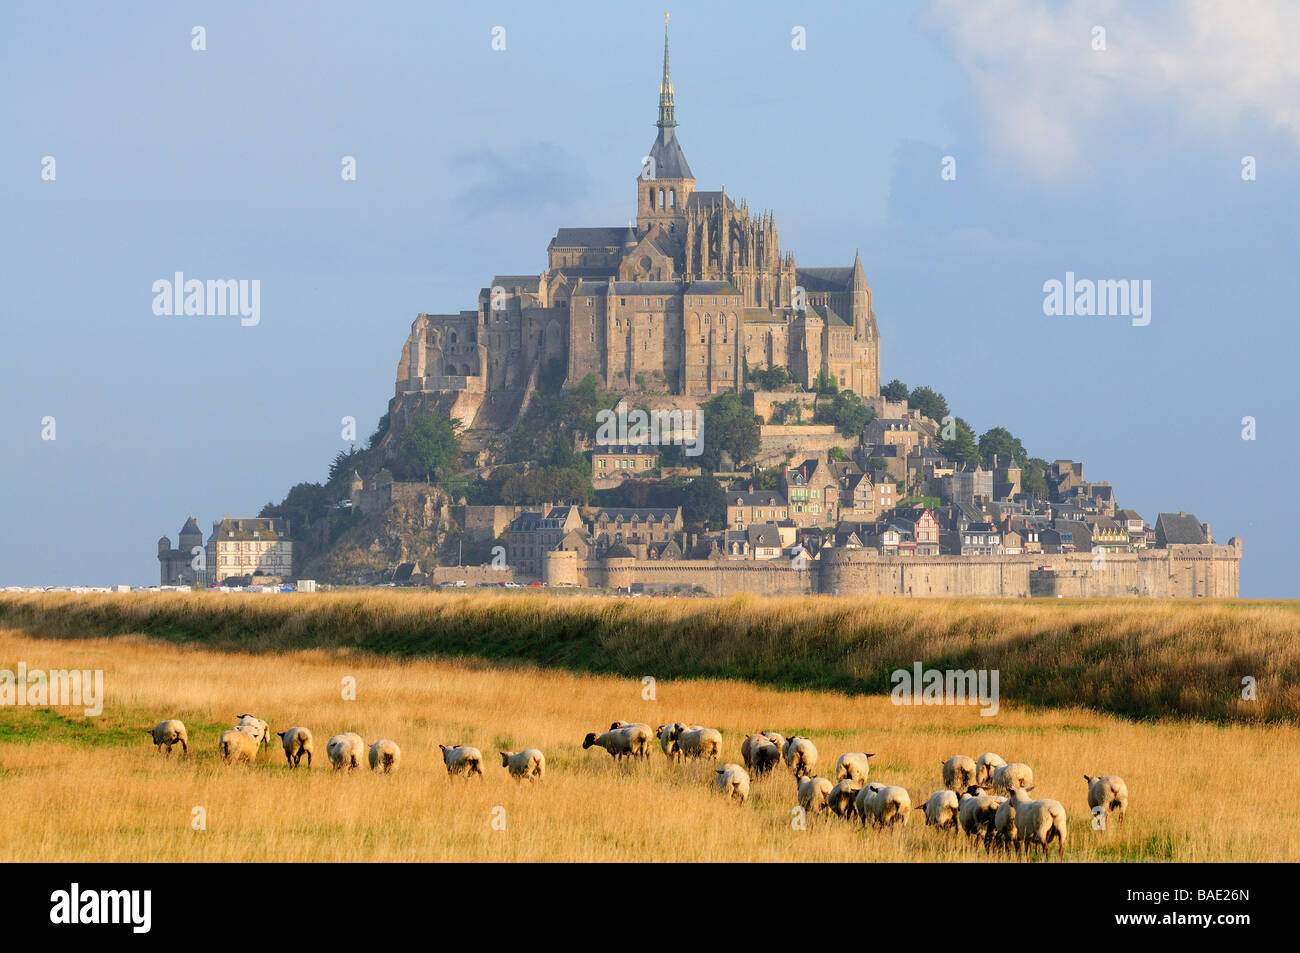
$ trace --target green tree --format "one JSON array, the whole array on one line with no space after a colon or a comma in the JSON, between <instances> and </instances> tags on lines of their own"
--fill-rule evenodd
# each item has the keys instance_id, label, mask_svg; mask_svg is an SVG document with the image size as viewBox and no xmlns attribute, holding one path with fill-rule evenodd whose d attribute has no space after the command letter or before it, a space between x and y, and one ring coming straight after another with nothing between
<instances>
[{"instance_id":1,"label":"green tree","mask_svg":"<svg viewBox=\"0 0 1300 953\"><path fill-rule=\"evenodd\" d=\"M987 460L989 456L994 454L1011 456L1017 464L1023 467L1028 456L1020 440L1012 435L1008 430L1002 427L993 427L980 436L978 445L981 456Z\"/></svg>"},{"instance_id":2,"label":"green tree","mask_svg":"<svg viewBox=\"0 0 1300 953\"><path fill-rule=\"evenodd\" d=\"M834 424L845 437L854 438L860 437L867 424L877 416L875 410L864 403L860 397L851 391L844 391L836 394L828 406L820 403L814 416L815 422Z\"/></svg>"},{"instance_id":3,"label":"green tree","mask_svg":"<svg viewBox=\"0 0 1300 953\"><path fill-rule=\"evenodd\" d=\"M973 430L964 419L957 417L951 423L953 436L950 440L945 437L946 426L940 428L936 444L943 455L956 462L971 465L979 463L981 458Z\"/></svg>"},{"instance_id":4,"label":"green tree","mask_svg":"<svg viewBox=\"0 0 1300 953\"><path fill-rule=\"evenodd\" d=\"M399 447L403 455L412 466L431 480L441 479L450 474L458 458L460 450L460 439L453 425L449 419L433 412L420 415L403 433L399 441Z\"/></svg>"},{"instance_id":5,"label":"green tree","mask_svg":"<svg viewBox=\"0 0 1300 953\"><path fill-rule=\"evenodd\" d=\"M940 421L949 414L949 408L946 400L942 394L927 386L921 386L912 389L907 399L909 406L936 421Z\"/></svg>"},{"instance_id":6,"label":"green tree","mask_svg":"<svg viewBox=\"0 0 1300 953\"><path fill-rule=\"evenodd\" d=\"M1050 491L1046 479L1046 472L1049 466L1048 462L1040 458L1030 458L1022 465L1021 480L1022 491L1029 494L1035 498L1045 500L1049 499Z\"/></svg>"},{"instance_id":7,"label":"green tree","mask_svg":"<svg viewBox=\"0 0 1300 953\"><path fill-rule=\"evenodd\" d=\"M828 452L828 460L834 462L843 462L849 460L848 455L842 446L832 446Z\"/></svg>"},{"instance_id":8,"label":"green tree","mask_svg":"<svg viewBox=\"0 0 1300 953\"><path fill-rule=\"evenodd\" d=\"M910 393L908 387L898 379L893 379L881 388L881 395L891 402L908 401Z\"/></svg>"},{"instance_id":9,"label":"green tree","mask_svg":"<svg viewBox=\"0 0 1300 953\"><path fill-rule=\"evenodd\" d=\"M701 523L711 527L719 527L725 523L726 515L726 494L720 483L710 475L704 475L691 481L682 492L682 501L683 521L690 523Z\"/></svg>"},{"instance_id":10,"label":"green tree","mask_svg":"<svg viewBox=\"0 0 1300 953\"><path fill-rule=\"evenodd\" d=\"M745 407L737 393L729 392L715 396L703 406L703 448L698 460L703 469L711 471L719 469L721 454L725 451L736 465L757 455L761 446L759 423L752 410Z\"/></svg>"}]
</instances>

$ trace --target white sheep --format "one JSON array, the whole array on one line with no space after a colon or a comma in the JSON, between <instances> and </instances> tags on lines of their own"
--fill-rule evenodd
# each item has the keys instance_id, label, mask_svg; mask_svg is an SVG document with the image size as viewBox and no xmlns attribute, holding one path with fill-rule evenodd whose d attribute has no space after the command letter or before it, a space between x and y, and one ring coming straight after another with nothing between
<instances>
[{"instance_id":1,"label":"white sheep","mask_svg":"<svg viewBox=\"0 0 1300 953\"><path fill-rule=\"evenodd\" d=\"M401 754L400 747L393 741L386 739L381 739L372 744L368 753L369 766L372 771L381 770L385 773L390 773L398 768Z\"/></svg>"},{"instance_id":2,"label":"white sheep","mask_svg":"<svg viewBox=\"0 0 1300 953\"><path fill-rule=\"evenodd\" d=\"M526 779L530 781L539 781L543 779L545 771L545 757L541 750L534 748L530 748L520 752L514 752L500 751L502 766L508 769L512 777L519 781Z\"/></svg>"},{"instance_id":3,"label":"white sheep","mask_svg":"<svg viewBox=\"0 0 1300 953\"><path fill-rule=\"evenodd\" d=\"M354 770L361 766L365 750L364 740L355 732L346 732L331 737L327 743L327 755L335 771L339 771L346 767L350 771Z\"/></svg>"},{"instance_id":4,"label":"white sheep","mask_svg":"<svg viewBox=\"0 0 1300 953\"><path fill-rule=\"evenodd\" d=\"M782 754L786 763L792 770L796 777L803 776L810 776L818 758L818 752L814 744L807 738L800 736L791 736L785 743L782 749Z\"/></svg>"},{"instance_id":5,"label":"white sheep","mask_svg":"<svg viewBox=\"0 0 1300 953\"><path fill-rule=\"evenodd\" d=\"M770 731L759 732L765 738L777 747L779 752L783 752L786 744L786 738L778 732Z\"/></svg>"},{"instance_id":6,"label":"white sheep","mask_svg":"<svg viewBox=\"0 0 1300 953\"><path fill-rule=\"evenodd\" d=\"M911 811L910 796L904 787L873 782L860 789L855 800L855 807L864 824L869 820L877 827L904 825Z\"/></svg>"},{"instance_id":7,"label":"white sheep","mask_svg":"<svg viewBox=\"0 0 1300 953\"><path fill-rule=\"evenodd\" d=\"M240 719L236 722L236 727L251 727L256 729L256 736L260 745L270 746L269 738L270 730L268 722L250 714L244 714L237 717Z\"/></svg>"},{"instance_id":8,"label":"white sheep","mask_svg":"<svg viewBox=\"0 0 1300 953\"><path fill-rule=\"evenodd\" d=\"M708 758L715 761L719 758L722 744L722 734L715 729L695 726L691 726L687 728L679 730L675 738L682 756L688 758Z\"/></svg>"},{"instance_id":9,"label":"white sheep","mask_svg":"<svg viewBox=\"0 0 1300 953\"><path fill-rule=\"evenodd\" d=\"M254 726L237 726L227 730L220 736L218 748L222 760L229 764L238 761L244 761L253 762L256 758L259 748L259 736Z\"/></svg>"},{"instance_id":10,"label":"white sheep","mask_svg":"<svg viewBox=\"0 0 1300 953\"><path fill-rule=\"evenodd\" d=\"M300 726L291 728L285 732L278 732L287 761L292 768L297 768L305 755L309 770L311 766L314 743L312 734L309 729Z\"/></svg>"},{"instance_id":11,"label":"white sheep","mask_svg":"<svg viewBox=\"0 0 1300 953\"><path fill-rule=\"evenodd\" d=\"M1006 765L1006 761L997 754L992 752L985 752L976 761L976 776L973 783L982 786L992 785L993 781L993 773L996 768Z\"/></svg>"},{"instance_id":12,"label":"white sheep","mask_svg":"<svg viewBox=\"0 0 1300 953\"><path fill-rule=\"evenodd\" d=\"M955 792L945 788L932 793L923 806L927 826L933 826L943 830L957 830L959 823L959 799Z\"/></svg>"},{"instance_id":13,"label":"white sheep","mask_svg":"<svg viewBox=\"0 0 1300 953\"><path fill-rule=\"evenodd\" d=\"M188 736L186 726L179 719L168 719L159 722L153 729L145 729L146 733L150 734L157 751L161 752L166 748L166 755L170 756L174 745L179 744L182 748L183 755L188 753Z\"/></svg>"},{"instance_id":14,"label":"white sheep","mask_svg":"<svg viewBox=\"0 0 1300 953\"><path fill-rule=\"evenodd\" d=\"M1084 776L1088 786L1087 793L1089 809L1096 817L1099 813L1098 808L1102 808L1107 816L1113 811L1119 823L1123 823L1128 805L1128 789L1123 779L1117 775L1103 776Z\"/></svg>"},{"instance_id":15,"label":"white sheep","mask_svg":"<svg viewBox=\"0 0 1300 953\"><path fill-rule=\"evenodd\" d=\"M959 819L962 830L974 841L982 839L987 850L993 836L996 811L1005 798L988 794L987 790L972 784L959 801Z\"/></svg>"},{"instance_id":16,"label":"white sheep","mask_svg":"<svg viewBox=\"0 0 1300 953\"><path fill-rule=\"evenodd\" d=\"M464 774L467 781L474 776L483 777L483 760L481 752L476 747L461 745L440 745L445 765L449 776Z\"/></svg>"},{"instance_id":17,"label":"white sheep","mask_svg":"<svg viewBox=\"0 0 1300 953\"><path fill-rule=\"evenodd\" d=\"M1028 788L1034 785L1032 769L1028 765L1021 763L1013 763L994 768L992 786L995 793L1005 795L1009 793L1011 789L1018 787Z\"/></svg>"},{"instance_id":18,"label":"white sheep","mask_svg":"<svg viewBox=\"0 0 1300 953\"><path fill-rule=\"evenodd\" d=\"M847 777L840 780L831 790L827 799L829 809L838 816L847 820L853 818L856 814L856 797L863 785L851 777Z\"/></svg>"},{"instance_id":19,"label":"white sheep","mask_svg":"<svg viewBox=\"0 0 1300 953\"><path fill-rule=\"evenodd\" d=\"M836 780L852 779L860 785L866 784L869 772L869 759L876 755L873 753L852 752L841 755L837 761L836 768Z\"/></svg>"},{"instance_id":20,"label":"white sheep","mask_svg":"<svg viewBox=\"0 0 1300 953\"><path fill-rule=\"evenodd\" d=\"M952 757L942 763L942 779L945 787L955 792L960 797L971 785L976 783L977 770L975 761L968 756L961 755Z\"/></svg>"},{"instance_id":21,"label":"white sheep","mask_svg":"<svg viewBox=\"0 0 1300 953\"><path fill-rule=\"evenodd\" d=\"M720 768L716 770L716 785L719 792L743 804L749 795L750 778L744 768L734 763L726 763Z\"/></svg>"},{"instance_id":22,"label":"white sheep","mask_svg":"<svg viewBox=\"0 0 1300 953\"><path fill-rule=\"evenodd\" d=\"M655 728L655 734L659 741L661 749L668 760L673 761L681 761L681 755L676 737L678 733L684 726L680 723L669 723Z\"/></svg>"},{"instance_id":23,"label":"white sheep","mask_svg":"<svg viewBox=\"0 0 1300 953\"><path fill-rule=\"evenodd\" d=\"M1027 853L1032 857L1036 847L1041 847L1045 860L1049 855L1048 847L1054 839L1058 845L1058 857L1063 857L1064 844L1068 834L1066 813L1062 805L1057 801L1049 799L1041 799L1017 808L1016 824L1021 841L1026 845Z\"/></svg>"},{"instance_id":24,"label":"white sheep","mask_svg":"<svg viewBox=\"0 0 1300 953\"><path fill-rule=\"evenodd\" d=\"M781 759L780 751L777 746L764 735L760 734L754 734L746 737L742 743L741 748L742 759L746 768L755 775L763 775L769 773Z\"/></svg>"},{"instance_id":25,"label":"white sheep","mask_svg":"<svg viewBox=\"0 0 1300 953\"><path fill-rule=\"evenodd\" d=\"M622 724L621 726L599 734L593 732L586 735L582 745L584 750L596 746L602 747L618 761L626 757L636 757L645 758L649 756L652 732L647 724Z\"/></svg>"},{"instance_id":26,"label":"white sheep","mask_svg":"<svg viewBox=\"0 0 1300 953\"><path fill-rule=\"evenodd\" d=\"M796 777L797 800L806 813L825 813L828 809L828 800L832 787L831 781L823 777Z\"/></svg>"},{"instance_id":27,"label":"white sheep","mask_svg":"<svg viewBox=\"0 0 1300 953\"><path fill-rule=\"evenodd\" d=\"M997 808L994 820L995 839L1000 846L1013 847L1019 856L1021 846L1021 838L1017 821L1019 811L1033 801L1029 794L1029 788L1012 788L1009 794Z\"/></svg>"}]
</instances>

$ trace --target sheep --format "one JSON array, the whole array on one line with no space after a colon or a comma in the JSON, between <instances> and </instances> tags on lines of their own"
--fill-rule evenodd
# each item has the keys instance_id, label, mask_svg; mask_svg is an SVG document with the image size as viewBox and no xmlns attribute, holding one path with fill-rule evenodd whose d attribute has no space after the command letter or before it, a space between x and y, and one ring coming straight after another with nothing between
<instances>
[{"instance_id":1,"label":"sheep","mask_svg":"<svg viewBox=\"0 0 1300 953\"><path fill-rule=\"evenodd\" d=\"M1011 789L1017 787L1023 787L1027 788L1033 786L1033 771L1028 765L1020 763L1013 763L994 768L992 786L995 793L1006 795Z\"/></svg>"},{"instance_id":2,"label":"sheep","mask_svg":"<svg viewBox=\"0 0 1300 953\"><path fill-rule=\"evenodd\" d=\"M855 808L864 825L869 820L877 827L905 824L911 810L910 797L906 789L900 786L887 786L877 782L872 782L858 791L855 800Z\"/></svg>"},{"instance_id":3,"label":"sheep","mask_svg":"<svg viewBox=\"0 0 1300 953\"><path fill-rule=\"evenodd\" d=\"M959 803L959 819L962 830L974 841L982 839L987 850L994 832L994 825L997 809L1005 798L988 794L986 789L971 784Z\"/></svg>"},{"instance_id":4,"label":"sheep","mask_svg":"<svg viewBox=\"0 0 1300 953\"><path fill-rule=\"evenodd\" d=\"M445 765L449 776L464 774L467 781L475 776L483 777L483 760L481 752L476 747L461 745L440 745Z\"/></svg>"},{"instance_id":5,"label":"sheep","mask_svg":"<svg viewBox=\"0 0 1300 953\"><path fill-rule=\"evenodd\" d=\"M731 799L737 800L743 805L749 794L750 779L744 768L734 763L726 763L720 768L716 770L716 785L719 792Z\"/></svg>"},{"instance_id":6,"label":"sheep","mask_svg":"<svg viewBox=\"0 0 1300 953\"><path fill-rule=\"evenodd\" d=\"M1049 855L1048 847L1054 839L1058 845L1058 856L1063 857L1064 843L1067 837L1067 822L1066 813L1062 805L1057 801L1049 799L1041 799L1017 808L1016 824L1021 841L1026 845L1027 853L1032 857L1035 847L1041 847L1045 860Z\"/></svg>"},{"instance_id":7,"label":"sheep","mask_svg":"<svg viewBox=\"0 0 1300 953\"><path fill-rule=\"evenodd\" d=\"M816 748L810 740L801 736L791 736L785 743L782 749L782 753L786 763L793 771L796 777L803 776L810 776L818 758L818 753Z\"/></svg>"},{"instance_id":8,"label":"sheep","mask_svg":"<svg viewBox=\"0 0 1300 953\"><path fill-rule=\"evenodd\" d=\"M390 773L398 768L401 752L399 746L391 740L381 739L372 744L368 753L369 766L372 771L381 770L385 773Z\"/></svg>"},{"instance_id":9,"label":"sheep","mask_svg":"<svg viewBox=\"0 0 1300 953\"><path fill-rule=\"evenodd\" d=\"M759 732L765 738L777 747L779 751L784 751L786 740L784 736L777 732L769 731Z\"/></svg>"},{"instance_id":10,"label":"sheep","mask_svg":"<svg viewBox=\"0 0 1300 953\"><path fill-rule=\"evenodd\" d=\"M157 751L162 752L165 746L167 757L171 754L173 746L179 744L182 748L182 754L188 755L188 736L186 726L179 719L168 719L159 722L153 729L145 729L146 733L150 734Z\"/></svg>"},{"instance_id":11,"label":"sheep","mask_svg":"<svg viewBox=\"0 0 1300 953\"><path fill-rule=\"evenodd\" d=\"M1098 808L1103 808L1106 815L1113 811L1120 824L1124 822L1128 801L1128 793L1127 786L1123 779L1117 775L1103 776L1084 776L1088 786L1088 805L1094 816L1099 816ZM1103 820L1101 829L1105 829Z\"/></svg>"},{"instance_id":12,"label":"sheep","mask_svg":"<svg viewBox=\"0 0 1300 953\"><path fill-rule=\"evenodd\" d=\"M1018 857L1021 845L1021 838L1016 818L1018 811L1030 803L1032 799L1028 793L1031 788L1012 788L1009 794L997 808L994 820L995 839L1001 846L1014 847Z\"/></svg>"},{"instance_id":13,"label":"sheep","mask_svg":"<svg viewBox=\"0 0 1300 953\"><path fill-rule=\"evenodd\" d=\"M851 777L847 777L840 780L831 790L828 796L828 807L834 814L847 820L852 819L856 813L856 797L863 785Z\"/></svg>"},{"instance_id":14,"label":"sheep","mask_svg":"<svg viewBox=\"0 0 1300 953\"><path fill-rule=\"evenodd\" d=\"M683 757L694 758L708 758L712 760L719 760L722 743L722 734L715 729L691 726L689 729L679 730L675 739Z\"/></svg>"},{"instance_id":15,"label":"sheep","mask_svg":"<svg viewBox=\"0 0 1300 953\"><path fill-rule=\"evenodd\" d=\"M942 779L945 787L954 792L960 797L971 785L976 783L977 770L975 761L967 756L961 755L952 757L942 763Z\"/></svg>"},{"instance_id":16,"label":"sheep","mask_svg":"<svg viewBox=\"0 0 1300 953\"><path fill-rule=\"evenodd\" d=\"M666 758L671 761L681 761L681 755L676 736L683 726L679 723L671 723L659 726L655 730L655 734L659 741L660 746Z\"/></svg>"},{"instance_id":17,"label":"sheep","mask_svg":"<svg viewBox=\"0 0 1300 953\"><path fill-rule=\"evenodd\" d=\"M313 750L313 736L309 729L302 727L293 727L285 732L277 732L282 744L286 758L292 769L298 767L303 757L307 759L308 768L311 769Z\"/></svg>"},{"instance_id":18,"label":"sheep","mask_svg":"<svg viewBox=\"0 0 1300 953\"><path fill-rule=\"evenodd\" d=\"M584 750L596 746L602 747L618 761L626 757L638 757L645 758L649 756L651 732L648 725L640 724L625 724L620 727L612 729L601 734L587 733L582 745Z\"/></svg>"},{"instance_id":19,"label":"sheep","mask_svg":"<svg viewBox=\"0 0 1300 953\"><path fill-rule=\"evenodd\" d=\"M776 765L780 763L781 759L779 748L773 743L763 737L750 751L750 768L757 775L765 775L770 773Z\"/></svg>"},{"instance_id":20,"label":"sheep","mask_svg":"<svg viewBox=\"0 0 1300 953\"><path fill-rule=\"evenodd\" d=\"M239 761L253 762L256 758L259 748L259 737L255 726L245 725L228 729L220 736L218 748L222 760L229 764Z\"/></svg>"},{"instance_id":21,"label":"sheep","mask_svg":"<svg viewBox=\"0 0 1300 953\"><path fill-rule=\"evenodd\" d=\"M365 747L361 736L353 732L348 732L332 736L327 743L327 755L335 771L339 771L346 767L350 771L360 767Z\"/></svg>"},{"instance_id":22,"label":"sheep","mask_svg":"<svg viewBox=\"0 0 1300 953\"><path fill-rule=\"evenodd\" d=\"M828 809L828 799L832 786L828 779L821 777L810 777L802 778L796 777L797 798L800 807L807 813L825 813Z\"/></svg>"},{"instance_id":23,"label":"sheep","mask_svg":"<svg viewBox=\"0 0 1300 953\"><path fill-rule=\"evenodd\" d=\"M994 752L985 752L976 761L976 776L973 783L983 786L992 784L994 769L1006 765L1006 761Z\"/></svg>"},{"instance_id":24,"label":"sheep","mask_svg":"<svg viewBox=\"0 0 1300 953\"><path fill-rule=\"evenodd\" d=\"M842 780L849 778L855 781L860 785L866 784L869 771L869 764L868 759L876 755L872 753L850 752L841 755L836 764L836 780Z\"/></svg>"},{"instance_id":25,"label":"sheep","mask_svg":"<svg viewBox=\"0 0 1300 953\"><path fill-rule=\"evenodd\" d=\"M767 743L767 739L762 734L749 734L742 740L740 749L743 762L747 768L752 767L752 753L754 749L760 742Z\"/></svg>"},{"instance_id":26,"label":"sheep","mask_svg":"<svg viewBox=\"0 0 1300 953\"><path fill-rule=\"evenodd\" d=\"M945 788L932 793L925 803L923 807L926 825L936 827L942 830L951 830L956 831L959 825L959 799L953 791Z\"/></svg>"},{"instance_id":27,"label":"sheep","mask_svg":"<svg viewBox=\"0 0 1300 953\"><path fill-rule=\"evenodd\" d=\"M253 727L257 729L256 735L259 742L259 746L267 746L269 749L269 738L270 730L267 722L250 714L245 714L238 716L239 720L236 723L236 727L247 726Z\"/></svg>"},{"instance_id":28,"label":"sheep","mask_svg":"<svg viewBox=\"0 0 1300 953\"><path fill-rule=\"evenodd\" d=\"M508 769L512 777L517 781L527 780L532 781L538 781L543 780L545 769L545 758L541 750L534 748L530 748L520 752L512 752L502 751L498 752L502 759L502 766Z\"/></svg>"}]
</instances>

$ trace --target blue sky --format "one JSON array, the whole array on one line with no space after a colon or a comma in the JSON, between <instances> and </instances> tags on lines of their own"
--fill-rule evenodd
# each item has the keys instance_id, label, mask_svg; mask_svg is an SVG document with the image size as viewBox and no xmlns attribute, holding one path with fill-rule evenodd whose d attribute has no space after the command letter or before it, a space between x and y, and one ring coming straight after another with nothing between
<instances>
[{"instance_id":1,"label":"blue sky","mask_svg":"<svg viewBox=\"0 0 1300 953\"><path fill-rule=\"evenodd\" d=\"M156 582L155 540L195 514L204 528L224 514L251 515L299 481L324 479L345 415L356 416L363 441L387 407L402 341L416 312L466 309L493 274L538 272L555 227L622 224L635 215L634 179L653 137L662 46L661 9L622 4L137 4L129 9L14 2L0 10L3 146L0 150L0 426L0 485L7 507L0 584ZM848 265L860 247L883 334L882 376L937 387L977 430L1006 425L1039 457L1083 459L1087 478L1111 480L1119 501L1153 522L1157 511L1195 511L1220 541L1243 536L1242 596L1296 597L1296 500L1284 487L1300 461L1295 439L1300 164L1300 13L1283 1L1214 5L944 0L930 4L680 4L671 13L672 57L680 140L700 184L774 210L782 244L802 265ZM179 271L190 277L261 279L261 320L153 315L151 283ZM1152 281L1152 319L1044 316L1042 284L1066 275ZM342 156L356 156L357 181L341 180ZM1242 181L1242 157L1255 157L1257 180ZM1257 419L1257 440L1240 438L1245 415ZM43 417L56 418L56 440L41 440ZM205 28L207 50L191 49L193 26ZM956 180L939 177L946 155L956 157ZM55 181L41 179L42 157L55 157ZM793 28L804 27L807 49L791 49ZM505 27L505 50L491 49L495 26ZM1105 27L1106 49L1094 50L1093 27Z\"/></svg>"}]
</instances>

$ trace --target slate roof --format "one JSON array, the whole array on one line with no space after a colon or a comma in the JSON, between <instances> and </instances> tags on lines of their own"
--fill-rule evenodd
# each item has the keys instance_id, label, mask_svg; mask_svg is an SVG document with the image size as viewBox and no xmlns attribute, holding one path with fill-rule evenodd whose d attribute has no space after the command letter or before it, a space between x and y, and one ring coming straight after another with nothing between
<instances>
[{"instance_id":1,"label":"slate roof","mask_svg":"<svg viewBox=\"0 0 1300 953\"><path fill-rule=\"evenodd\" d=\"M609 247L620 246L624 244L628 228L627 226L607 227L559 228L547 247Z\"/></svg>"},{"instance_id":2,"label":"slate roof","mask_svg":"<svg viewBox=\"0 0 1300 953\"><path fill-rule=\"evenodd\" d=\"M1193 514L1181 513L1159 513L1155 528L1158 547L1163 547L1172 544L1203 544L1207 541L1201 524Z\"/></svg>"},{"instance_id":3,"label":"slate roof","mask_svg":"<svg viewBox=\"0 0 1300 953\"><path fill-rule=\"evenodd\" d=\"M727 506L787 506L785 495L777 491L765 490L763 491L728 491L727 496Z\"/></svg>"},{"instance_id":4,"label":"slate roof","mask_svg":"<svg viewBox=\"0 0 1300 953\"><path fill-rule=\"evenodd\" d=\"M672 128L661 128L649 153L649 157L654 161L654 176L646 181L657 179L695 179L676 136Z\"/></svg>"},{"instance_id":5,"label":"slate roof","mask_svg":"<svg viewBox=\"0 0 1300 953\"><path fill-rule=\"evenodd\" d=\"M843 291L851 289L853 281L853 266L847 267L813 267L796 269L796 281L802 285L807 291Z\"/></svg>"},{"instance_id":6,"label":"slate roof","mask_svg":"<svg viewBox=\"0 0 1300 953\"><path fill-rule=\"evenodd\" d=\"M683 290L686 295L715 295L719 294L740 295L741 291L728 281L695 281L686 286Z\"/></svg>"},{"instance_id":7,"label":"slate roof","mask_svg":"<svg viewBox=\"0 0 1300 953\"><path fill-rule=\"evenodd\" d=\"M723 204L724 194L721 190L715 191L700 190L692 192L686 203L687 208L710 208ZM736 208L736 203L729 197L725 199L727 208Z\"/></svg>"}]
</instances>

